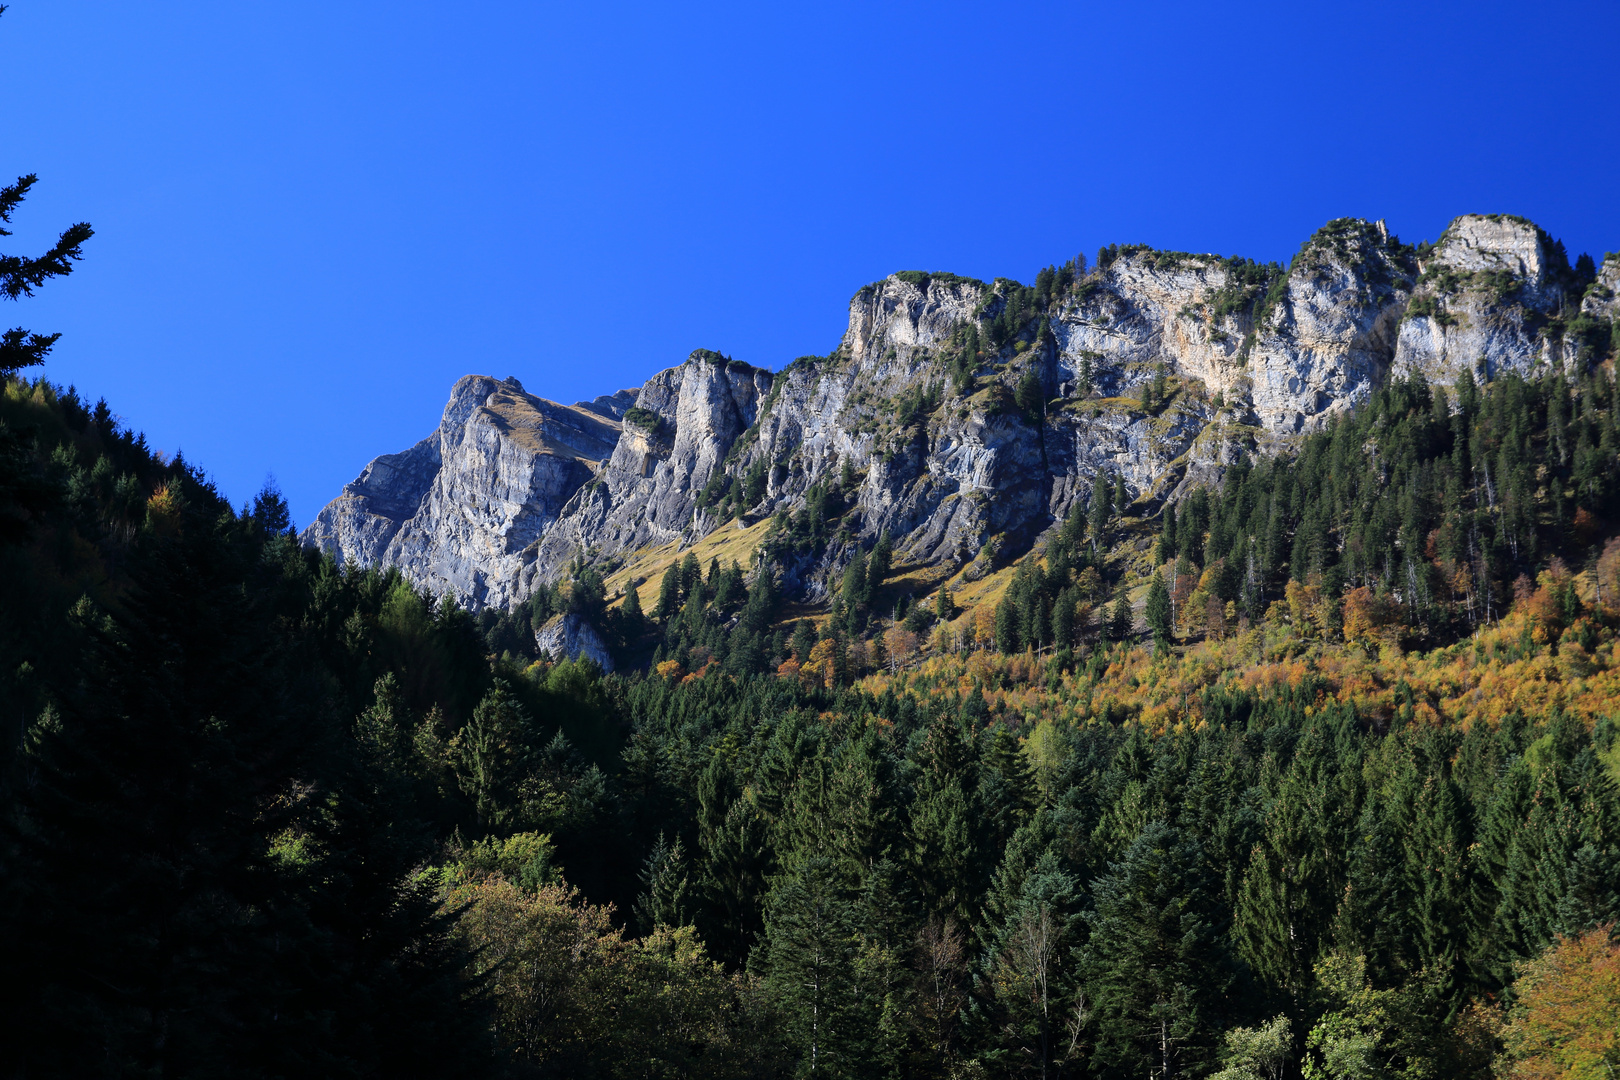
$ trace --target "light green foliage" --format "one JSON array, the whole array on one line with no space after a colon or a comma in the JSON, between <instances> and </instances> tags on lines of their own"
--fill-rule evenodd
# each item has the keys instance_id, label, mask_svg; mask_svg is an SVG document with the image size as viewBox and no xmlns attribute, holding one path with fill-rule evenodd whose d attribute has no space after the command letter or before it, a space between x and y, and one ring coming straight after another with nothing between
<instances>
[{"instance_id":1,"label":"light green foliage","mask_svg":"<svg viewBox=\"0 0 1620 1080\"><path fill-rule=\"evenodd\" d=\"M1222 1068L1211 1076L1211 1080L1283 1080L1294 1060L1294 1050L1289 1017L1280 1015L1257 1027L1237 1027L1226 1032L1221 1057Z\"/></svg>"}]
</instances>

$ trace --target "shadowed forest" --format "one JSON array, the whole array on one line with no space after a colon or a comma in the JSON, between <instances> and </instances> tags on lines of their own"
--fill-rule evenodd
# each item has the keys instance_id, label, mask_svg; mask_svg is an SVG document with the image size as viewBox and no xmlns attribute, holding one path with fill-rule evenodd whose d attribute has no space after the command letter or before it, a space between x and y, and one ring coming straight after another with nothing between
<instances>
[{"instance_id":1,"label":"shadowed forest","mask_svg":"<svg viewBox=\"0 0 1620 1080\"><path fill-rule=\"evenodd\" d=\"M1224 484L1151 518L1125 516L1100 497L1019 562L987 617L956 610L947 591L882 614L883 555L864 560L824 618L784 622L765 575L675 567L657 611L607 610L590 569L533 602L576 606L661 651L655 668L625 676L511 650L512 617L479 619L386 573L341 567L299 545L275 490L233 509L189 461L164 459L73 391L12 377L0 402L0 720L6 733L0 879L7 1075L1064 1076L1599 1076L1616 1063L1617 962L1610 932L1620 911L1620 723L1615 715L1620 550L1613 533L1614 388L1602 371L1581 381L1508 379L1452 391L1399 383L1288 458L1230 469ZM1147 563L1103 558L1131 528L1153 535ZM712 628L754 645L724 651Z\"/></svg>"}]
</instances>

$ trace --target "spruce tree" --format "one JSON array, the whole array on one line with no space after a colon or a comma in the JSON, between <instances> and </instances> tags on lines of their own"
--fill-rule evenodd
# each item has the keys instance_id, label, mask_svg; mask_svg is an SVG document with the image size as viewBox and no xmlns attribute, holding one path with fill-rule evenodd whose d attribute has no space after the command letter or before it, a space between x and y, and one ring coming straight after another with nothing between
<instances>
[{"instance_id":1,"label":"spruce tree","mask_svg":"<svg viewBox=\"0 0 1620 1080\"><path fill-rule=\"evenodd\" d=\"M682 590L682 577L679 565L673 562L667 569L661 581L659 599L653 616L661 622L667 621L679 610Z\"/></svg>"},{"instance_id":2,"label":"spruce tree","mask_svg":"<svg viewBox=\"0 0 1620 1080\"><path fill-rule=\"evenodd\" d=\"M1134 621L1127 588L1123 580L1120 585L1118 595L1113 608L1109 634L1113 641L1126 641L1134 634Z\"/></svg>"},{"instance_id":3,"label":"spruce tree","mask_svg":"<svg viewBox=\"0 0 1620 1080\"><path fill-rule=\"evenodd\" d=\"M1147 623L1154 636L1156 646L1161 652L1169 646L1171 634L1170 607L1170 599L1168 590L1161 572L1156 570L1150 582L1146 603L1145 615Z\"/></svg>"},{"instance_id":4,"label":"spruce tree","mask_svg":"<svg viewBox=\"0 0 1620 1080\"><path fill-rule=\"evenodd\" d=\"M1309 983L1311 970L1327 937L1345 876L1344 856L1350 814L1355 813L1354 799L1346 798L1337 758L1320 724L1306 732L1286 773L1271 781L1275 791L1266 811L1265 840L1254 848L1238 899L1235 933L1243 955L1256 974L1268 986L1301 1001Z\"/></svg>"},{"instance_id":5,"label":"spruce tree","mask_svg":"<svg viewBox=\"0 0 1620 1080\"><path fill-rule=\"evenodd\" d=\"M814 854L800 863L773 888L766 907L764 936L749 963L778 1005L793 1048L806 1075L844 1078L865 1076L879 1038L880 1003L868 1000L859 969L862 941L858 906L843 888L831 859Z\"/></svg>"},{"instance_id":6,"label":"spruce tree","mask_svg":"<svg viewBox=\"0 0 1620 1080\"><path fill-rule=\"evenodd\" d=\"M1222 943L1224 926L1201 847L1163 820L1149 822L1112 871L1093 885L1094 906L1085 916L1090 938L1079 954L1079 976L1092 1010L1089 1033L1094 1040L1093 1067L1123 1075L1196 1076L1212 1055L1214 1034L1224 1026L1227 993L1235 979L1234 966Z\"/></svg>"}]
</instances>

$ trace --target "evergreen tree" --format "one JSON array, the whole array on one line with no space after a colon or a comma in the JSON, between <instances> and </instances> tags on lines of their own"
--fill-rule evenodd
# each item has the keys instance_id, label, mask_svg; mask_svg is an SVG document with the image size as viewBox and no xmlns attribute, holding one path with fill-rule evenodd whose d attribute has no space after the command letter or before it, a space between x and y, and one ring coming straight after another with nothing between
<instances>
[{"instance_id":1,"label":"evergreen tree","mask_svg":"<svg viewBox=\"0 0 1620 1080\"><path fill-rule=\"evenodd\" d=\"M1094 480L1089 511L1089 528L1094 552L1104 542L1113 511L1114 489L1105 477L1099 476Z\"/></svg>"},{"instance_id":2,"label":"evergreen tree","mask_svg":"<svg viewBox=\"0 0 1620 1080\"><path fill-rule=\"evenodd\" d=\"M691 888L684 864L684 854L679 836L668 842L661 831L656 843L644 862L640 878L644 889L637 902L635 914L644 933L650 933L656 927L676 927L689 924L688 908Z\"/></svg>"},{"instance_id":3,"label":"evergreen tree","mask_svg":"<svg viewBox=\"0 0 1620 1080\"><path fill-rule=\"evenodd\" d=\"M1297 1006L1309 984L1311 970L1329 933L1335 907L1343 888L1347 825L1355 811L1354 799L1344 797L1342 777L1320 724L1306 732L1287 771L1273 781L1275 794L1268 800L1264 841L1255 847L1239 893L1236 915L1236 937L1245 960L1267 986L1293 996Z\"/></svg>"},{"instance_id":4,"label":"evergreen tree","mask_svg":"<svg viewBox=\"0 0 1620 1080\"><path fill-rule=\"evenodd\" d=\"M1223 1023L1226 995L1234 982L1234 967L1222 944L1224 926L1200 846L1163 821L1148 823L1114 870L1094 884L1094 908L1085 915L1090 939L1079 955L1080 980L1091 1005L1094 1067L1123 1075L1197 1076L1211 1055L1214 1034Z\"/></svg>"},{"instance_id":5,"label":"evergreen tree","mask_svg":"<svg viewBox=\"0 0 1620 1080\"><path fill-rule=\"evenodd\" d=\"M1026 368L1016 387L1014 397L1016 406L1033 422L1041 419L1045 398L1043 383L1040 375L1033 364Z\"/></svg>"},{"instance_id":6,"label":"evergreen tree","mask_svg":"<svg viewBox=\"0 0 1620 1080\"><path fill-rule=\"evenodd\" d=\"M1110 639L1117 641L1126 641L1134 634L1134 622L1132 609L1125 583L1122 580L1113 610L1109 632Z\"/></svg>"},{"instance_id":7,"label":"evergreen tree","mask_svg":"<svg viewBox=\"0 0 1620 1080\"><path fill-rule=\"evenodd\" d=\"M837 1077L867 1076L882 1012L866 1000L858 967L862 945L856 906L839 885L839 877L829 858L811 855L774 887L767 905L764 938L750 959L750 967L759 973L781 1010L791 1043L806 1075Z\"/></svg>"},{"instance_id":8,"label":"evergreen tree","mask_svg":"<svg viewBox=\"0 0 1620 1080\"><path fill-rule=\"evenodd\" d=\"M1151 580L1146 601L1145 614L1148 625L1154 636L1156 646L1161 652L1168 647L1171 635L1170 598L1162 573L1156 570Z\"/></svg>"},{"instance_id":9,"label":"evergreen tree","mask_svg":"<svg viewBox=\"0 0 1620 1080\"><path fill-rule=\"evenodd\" d=\"M658 603L653 616L661 622L667 621L679 610L682 588L682 576L678 564L672 563L667 569L661 581Z\"/></svg>"},{"instance_id":10,"label":"evergreen tree","mask_svg":"<svg viewBox=\"0 0 1620 1080\"><path fill-rule=\"evenodd\" d=\"M82 245L94 235L88 224L80 222L63 231L54 245L42 255L35 257L0 254L0 294L11 300L32 296L34 290L51 278L71 274L74 263L82 258ZM23 368L40 364L61 335L30 333L19 327L0 334L0 379ZM14 212L38 179L35 174L28 174L0 190L0 221L10 225ZM0 237L13 235L10 230L0 227Z\"/></svg>"}]
</instances>

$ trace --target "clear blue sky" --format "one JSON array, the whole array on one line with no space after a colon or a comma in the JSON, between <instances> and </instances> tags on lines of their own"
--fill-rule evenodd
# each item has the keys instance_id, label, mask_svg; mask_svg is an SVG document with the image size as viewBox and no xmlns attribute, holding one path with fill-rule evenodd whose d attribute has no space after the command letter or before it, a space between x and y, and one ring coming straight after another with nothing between
<instances>
[{"instance_id":1,"label":"clear blue sky","mask_svg":"<svg viewBox=\"0 0 1620 1080\"><path fill-rule=\"evenodd\" d=\"M518 376L531 391L566 402L636 384L702 346L771 368L837 343L855 289L898 268L1032 279L1037 267L1113 241L1285 260L1314 228L1336 215L1383 217L1407 240L1435 237L1458 212L1512 212L1532 217L1576 252L1620 249L1620 5L1611 2L1514 4L831 3L664 6L509 2L125 2L16 0L0 23L0 60L12 91L0 134L0 175L41 175L6 251L41 248L68 222L87 219L98 231L78 272L3 312L0 321L65 334L45 372L100 397L163 450L183 449L239 504L275 473L301 526L375 455L404 448L433 429L453 379L470 372Z\"/></svg>"}]
</instances>

